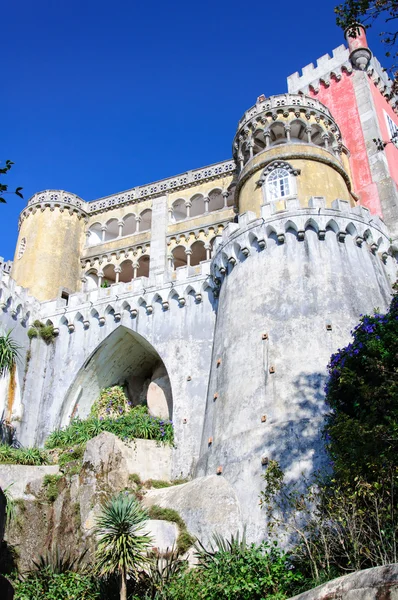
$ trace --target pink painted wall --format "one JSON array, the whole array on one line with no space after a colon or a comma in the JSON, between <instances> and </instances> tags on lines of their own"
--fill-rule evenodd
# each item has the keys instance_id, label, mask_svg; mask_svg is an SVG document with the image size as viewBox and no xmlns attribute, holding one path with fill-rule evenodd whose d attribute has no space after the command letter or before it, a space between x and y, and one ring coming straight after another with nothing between
<instances>
[{"instance_id":1,"label":"pink painted wall","mask_svg":"<svg viewBox=\"0 0 398 600\"><path fill-rule=\"evenodd\" d=\"M387 141L390 139L390 135L386 121L384 111L388 114L395 124L398 126L398 117L394 112L387 100L383 96L375 85L370 81L371 90L381 132L382 140ZM398 148L393 145L395 144L388 144L384 151L387 159L390 175L398 186Z\"/></svg>"},{"instance_id":2,"label":"pink painted wall","mask_svg":"<svg viewBox=\"0 0 398 600\"><path fill-rule=\"evenodd\" d=\"M318 92L310 90L310 95L315 97L328 107L341 130L343 142L350 152L350 163L353 187L354 193L359 196L360 203L369 209L372 213L382 215L381 206L376 184L372 180L368 157L355 96L352 75L343 72L340 82L331 77L329 88L322 84Z\"/></svg>"}]
</instances>

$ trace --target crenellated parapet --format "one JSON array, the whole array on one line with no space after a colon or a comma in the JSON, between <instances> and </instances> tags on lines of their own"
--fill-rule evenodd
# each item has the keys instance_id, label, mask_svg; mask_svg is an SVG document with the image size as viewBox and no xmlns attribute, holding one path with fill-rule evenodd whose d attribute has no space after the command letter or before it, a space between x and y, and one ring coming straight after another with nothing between
<instances>
[{"instance_id":1,"label":"crenellated parapet","mask_svg":"<svg viewBox=\"0 0 398 600\"><path fill-rule=\"evenodd\" d=\"M0 317L5 312L9 313L14 320L19 322L26 327L40 315L40 303L29 294L27 290L17 285L15 281L4 271L0 271Z\"/></svg>"},{"instance_id":2,"label":"crenellated parapet","mask_svg":"<svg viewBox=\"0 0 398 600\"><path fill-rule=\"evenodd\" d=\"M21 213L19 221L19 228L21 224L29 215L34 214L38 211L44 212L47 209L51 211L59 210L61 212L68 211L70 215L75 214L79 219L83 218L86 219L88 215L88 208L89 204L76 195L72 193L61 190L46 190L35 194L29 199L27 207Z\"/></svg>"},{"instance_id":3,"label":"crenellated parapet","mask_svg":"<svg viewBox=\"0 0 398 600\"><path fill-rule=\"evenodd\" d=\"M216 245L212 262L211 272L216 284L220 286L223 280L237 264L245 261L260 252L266 253L276 245L304 243L310 230L322 244L329 236L339 244L353 244L362 251L377 255L385 265L387 261L393 275L395 261L390 250L390 241L387 230L382 220L361 206L351 207L347 201L335 200L331 208L326 208L324 198L314 197L309 202L308 207L302 208L296 199L286 203L286 210L280 211L272 203L262 206L260 219L253 213L247 212L239 216L238 223L230 223L223 232L222 237Z\"/></svg>"},{"instance_id":4,"label":"crenellated parapet","mask_svg":"<svg viewBox=\"0 0 398 600\"><path fill-rule=\"evenodd\" d=\"M0 257L0 272L3 273L9 274L11 272L12 266L12 261L5 261L3 257Z\"/></svg>"},{"instance_id":5,"label":"crenellated parapet","mask_svg":"<svg viewBox=\"0 0 398 600\"><path fill-rule=\"evenodd\" d=\"M327 107L318 100L301 94L283 94L267 98L263 96L259 97L255 106L246 111L239 123L233 143L233 154L240 172L258 155L263 153L276 146L295 144L315 146L321 147L335 156L340 156L342 149L341 136L339 128Z\"/></svg>"}]
</instances>

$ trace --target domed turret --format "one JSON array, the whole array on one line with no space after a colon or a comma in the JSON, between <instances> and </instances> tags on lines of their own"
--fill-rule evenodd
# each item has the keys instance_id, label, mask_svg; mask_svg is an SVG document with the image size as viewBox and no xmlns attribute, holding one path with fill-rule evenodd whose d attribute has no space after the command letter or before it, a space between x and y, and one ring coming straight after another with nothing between
<instances>
[{"instance_id":1,"label":"domed turret","mask_svg":"<svg viewBox=\"0 0 398 600\"><path fill-rule=\"evenodd\" d=\"M233 144L233 151L239 172L237 191L239 199L239 212L250 210L259 215L261 205L271 203L279 203L278 209L286 208L286 201L297 198L301 206L306 206L312 196L323 196L328 207L337 198L353 203L350 178L348 172L347 152L342 143L340 131L327 108L317 100L298 94L285 94L267 98L260 96L255 106L249 109L240 120Z\"/></svg>"},{"instance_id":2,"label":"domed turret","mask_svg":"<svg viewBox=\"0 0 398 600\"><path fill-rule=\"evenodd\" d=\"M72 293L77 291L80 281L80 253L84 237L84 221L87 217L86 210L86 203L77 196L68 192L53 190L49 190L33 195L20 217L20 229L11 276L21 286L29 289L31 295L42 301L52 300L66 293Z\"/></svg>"}]
</instances>

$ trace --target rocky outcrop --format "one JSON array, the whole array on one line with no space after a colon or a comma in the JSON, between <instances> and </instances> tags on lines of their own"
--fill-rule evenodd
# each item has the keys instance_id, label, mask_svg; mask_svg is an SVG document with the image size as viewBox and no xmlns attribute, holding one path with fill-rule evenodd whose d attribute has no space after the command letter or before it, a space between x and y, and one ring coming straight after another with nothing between
<instances>
[{"instance_id":1,"label":"rocky outcrop","mask_svg":"<svg viewBox=\"0 0 398 600\"><path fill-rule=\"evenodd\" d=\"M145 496L143 502L145 506L159 505L163 508L171 508L177 511L186 523L189 532L206 544L215 532L227 537L243 528L240 504L233 489L224 477L215 475L201 477L187 483L167 488L149 490Z\"/></svg>"},{"instance_id":2,"label":"rocky outcrop","mask_svg":"<svg viewBox=\"0 0 398 600\"><path fill-rule=\"evenodd\" d=\"M290 600L394 600L398 600L398 564L393 564L360 571L335 579L313 589L296 596Z\"/></svg>"}]
</instances>

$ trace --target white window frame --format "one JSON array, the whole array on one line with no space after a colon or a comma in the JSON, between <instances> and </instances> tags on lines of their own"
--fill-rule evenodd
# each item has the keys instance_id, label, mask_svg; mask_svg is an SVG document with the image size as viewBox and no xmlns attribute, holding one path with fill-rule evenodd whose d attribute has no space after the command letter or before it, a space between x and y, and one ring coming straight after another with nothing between
<instances>
[{"instance_id":1,"label":"white window frame","mask_svg":"<svg viewBox=\"0 0 398 600\"><path fill-rule=\"evenodd\" d=\"M266 177L263 186L263 191L264 199L265 203L277 203L291 198L296 196L297 194L296 176L290 172L284 167L278 167L270 172ZM270 178L274 175L276 171L283 171L287 174L289 187L288 193L281 195L277 197L271 197L271 194L269 186L269 182Z\"/></svg>"},{"instance_id":2,"label":"white window frame","mask_svg":"<svg viewBox=\"0 0 398 600\"><path fill-rule=\"evenodd\" d=\"M21 259L26 249L26 237L23 237L20 242L19 245L17 258L18 260Z\"/></svg>"},{"instance_id":3,"label":"white window frame","mask_svg":"<svg viewBox=\"0 0 398 600\"><path fill-rule=\"evenodd\" d=\"M398 149L398 126L386 111L384 111L387 128L389 134L389 138Z\"/></svg>"}]
</instances>

